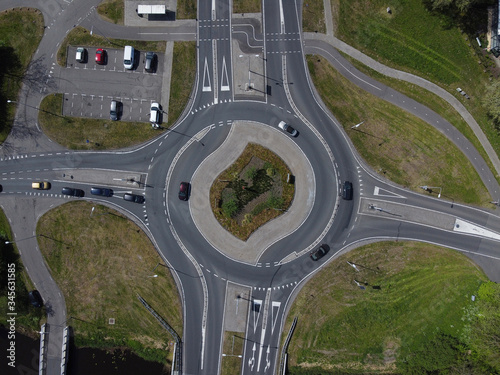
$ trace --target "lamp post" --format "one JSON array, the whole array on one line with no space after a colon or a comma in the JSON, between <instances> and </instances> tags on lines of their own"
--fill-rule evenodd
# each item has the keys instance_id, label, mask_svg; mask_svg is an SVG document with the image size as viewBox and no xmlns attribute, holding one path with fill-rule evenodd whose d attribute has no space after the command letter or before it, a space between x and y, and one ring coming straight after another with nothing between
<instances>
[{"instance_id":1,"label":"lamp post","mask_svg":"<svg viewBox=\"0 0 500 375\"><path fill-rule=\"evenodd\" d=\"M424 185L425 186L421 186L419 187L426 191L430 193L432 193L432 189L439 189L439 193L437 197L440 198L441 196L442 188L440 187L435 187Z\"/></svg>"},{"instance_id":2,"label":"lamp post","mask_svg":"<svg viewBox=\"0 0 500 375\"><path fill-rule=\"evenodd\" d=\"M20 103L16 101L7 99L7 103L9 103L22 104L26 106L37 110L43 112L50 114L55 116L64 118L64 116L59 115L45 110L35 106L32 106L24 102L25 103Z\"/></svg>"},{"instance_id":3,"label":"lamp post","mask_svg":"<svg viewBox=\"0 0 500 375\"><path fill-rule=\"evenodd\" d=\"M43 236L41 234L37 234L35 235L21 239L12 241L5 241L5 244L11 244L26 240L34 238L39 236Z\"/></svg>"}]
</instances>

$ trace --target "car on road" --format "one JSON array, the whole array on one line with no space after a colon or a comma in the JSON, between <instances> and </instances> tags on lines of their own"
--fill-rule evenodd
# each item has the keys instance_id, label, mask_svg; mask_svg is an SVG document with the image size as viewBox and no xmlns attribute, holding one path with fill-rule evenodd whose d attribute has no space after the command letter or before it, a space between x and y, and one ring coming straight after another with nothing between
<instances>
[{"instance_id":1,"label":"car on road","mask_svg":"<svg viewBox=\"0 0 500 375\"><path fill-rule=\"evenodd\" d=\"M345 200L352 200L353 196L353 187L351 182L349 181L345 181L342 188L342 198Z\"/></svg>"},{"instance_id":2,"label":"car on road","mask_svg":"<svg viewBox=\"0 0 500 375\"><path fill-rule=\"evenodd\" d=\"M288 133L293 137L295 137L298 135L298 131L291 126L283 121L281 121L278 125L279 128Z\"/></svg>"},{"instance_id":3,"label":"car on road","mask_svg":"<svg viewBox=\"0 0 500 375\"><path fill-rule=\"evenodd\" d=\"M3 187L0 183L0 192L4 191L3 190Z\"/></svg>"},{"instance_id":4,"label":"car on road","mask_svg":"<svg viewBox=\"0 0 500 375\"><path fill-rule=\"evenodd\" d=\"M113 190L106 188L96 187L92 187L91 190L91 194L94 195L102 196L107 197L111 197L113 194Z\"/></svg>"},{"instance_id":5,"label":"car on road","mask_svg":"<svg viewBox=\"0 0 500 375\"><path fill-rule=\"evenodd\" d=\"M76 61L80 63L85 63L87 60L87 53L86 49L82 47L78 47L76 50Z\"/></svg>"},{"instance_id":6,"label":"car on road","mask_svg":"<svg viewBox=\"0 0 500 375\"><path fill-rule=\"evenodd\" d=\"M63 187L62 192L63 195L65 195L77 197L83 197L84 195L84 191L80 189L67 187Z\"/></svg>"},{"instance_id":7,"label":"car on road","mask_svg":"<svg viewBox=\"0 0 500 375\"><path fill-rule=\"evenodd\" d=\"M32 182L32 187L33 189L42 190L46 190L50 189L51 185L49 182L45 181L40 181L36 182Z\"/></svg>"},{"instance_id":8,"label":"car on road","mask_svg":"<svg viewBox=\"0 0 500 375\"><path fill-rule=\"evenodd\" d=\"M105 64L106 56L106 52L104 49L100 48L99 47L96 51L95 60L96 63L100 65L104 65Z\"/></svg>"},{"instance_id":9,"label":"car on road","mask_svg":"<svg viewBox=\"0 0 500 375\"><path fill-rule=\"evenodd\" d=\"M161 123L161 108L159 104L160 103L154 102L152 104L151 102L150 113L150 121L151 125L155 128L158 128L160 123Z\"/></svg>"},{"instance_id":10,"label":"car on road","mask_svg":"<svg viewBox=\"0 0 500 375\"><path fill-rule=\"evenodd\" d=\"M145 202L145 198L143 196L135 194L127 193L123 195L123 198L124 200L132 202L141 204Z\"/></svg>"},{"instance_id":11,"label":"car on road","mask_svg":"<svg viewBox=\"0 0 500 375\"><path fill-rule=\"evenodd\" d=\"M145 68L146 72L152 73L155 71L156 63L156 54L153 52L146 52L145 57Z\"/></svg>"},{"instance_id":12,"label":"car on road","mask_svg":"<svg viewBox=\"0 0 500 375\"><path fill-rule=\"evenodd\" d=\"M190 183L186 182L181 182L180 184L178 196L180 200L187 201L189 198L190 187Z\"/></svg>"},{"instance_id":13,"label":"car on road","mask_svg":"<svg viewBox=\"0 0 500 375\"><path fill-rule=\"evenodd\" d=\"M43 306L43 300L38 290L33 290L28 293L30 303L35 307L39 308Z\"/></svg>"},{"instance_id":14,"label":"car on road","mask_svg":"<svg viewBox=\"0 0 500 375\"><path fill-rule=\"evenodd\" d=\"M310 256L313 261L316 261L323 257L325 255L326 255L329 249L328 248L326 245L322 245L317 249L315 250L310 253Z\"/></svg>"}]
</instances>

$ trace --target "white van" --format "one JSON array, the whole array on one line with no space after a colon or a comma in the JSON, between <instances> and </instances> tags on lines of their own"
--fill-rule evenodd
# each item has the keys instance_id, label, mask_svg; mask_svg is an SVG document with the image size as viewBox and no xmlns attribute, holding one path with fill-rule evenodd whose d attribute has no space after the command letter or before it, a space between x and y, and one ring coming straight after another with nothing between
<instances>
[{"instance_id":1,"label":"white van","mask_svg":"<svg viewBox=\"0 0 500 375\"><path fill-rule=\"evenodd\" d=\"M135 52L133 47L131 46L125 46L124 51L124 65L125 69L133 69L134 63L134 56Z\"/></svg>"}]
</instances>

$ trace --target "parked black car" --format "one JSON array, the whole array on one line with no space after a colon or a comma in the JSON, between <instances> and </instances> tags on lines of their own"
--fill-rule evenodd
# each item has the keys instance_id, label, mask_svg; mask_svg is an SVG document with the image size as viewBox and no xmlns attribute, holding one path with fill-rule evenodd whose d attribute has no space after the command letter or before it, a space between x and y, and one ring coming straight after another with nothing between
<instances>
[{"instance_id":1,"label":"parked black car","mask_svg":"<svg viewBox=\"0 0 500 375\"><path fill-rule=\"evenodd\" d=\"M62 193L64 195L79 197L83 197L85 193L84 192L83 190L74 188L64 187L63 186Z\"/></svg>"},{"instance_id":2,"label":"parked black car","mask_svg":"<svg viewBox=\"0 0 500 375\"><path fill-rule=\"evenodd\" d=\"M124 194L123 198L124 200L132 202L141 204L145 202L145 198L144 197L140 195L132 194L126 193L128 194Z\"/></svg>"},{"instance_id":3,"label":"parked black car","mask_svg":"<svg viewBox=\"0 0 500 375\"><path fill-rule=\"evenodd\" d=\"M30 302L33 306L38 308L43 306L43 300L40 294L37 290L34 290L29 292L29 298Z\"/></svg>"}]
</instances>

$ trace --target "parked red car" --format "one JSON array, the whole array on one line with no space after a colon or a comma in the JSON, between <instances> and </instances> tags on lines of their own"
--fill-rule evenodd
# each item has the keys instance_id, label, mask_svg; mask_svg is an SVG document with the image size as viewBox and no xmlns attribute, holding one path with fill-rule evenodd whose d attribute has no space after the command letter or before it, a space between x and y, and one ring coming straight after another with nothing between
<instances>
[{"instance_id":1,"label":"parked red car","mask_svg":"<svg viewBox=\"0 0 500 375\"><path fill-rule=\"evenodd\" d=\"M100 65L106 64L105 63L106 51L100 48L96 50L95 62Z\"/></svg>"}]
</instances>

